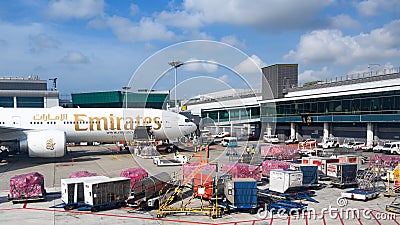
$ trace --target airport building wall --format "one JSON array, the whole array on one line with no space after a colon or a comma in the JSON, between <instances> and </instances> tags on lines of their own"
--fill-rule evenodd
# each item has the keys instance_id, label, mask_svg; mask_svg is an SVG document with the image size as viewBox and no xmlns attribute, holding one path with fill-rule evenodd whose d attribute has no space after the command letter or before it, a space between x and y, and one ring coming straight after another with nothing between
<instances>
[{"instance_id":1,"label":"airport building wall","mask_svg":"<svg viewBox=\"0 0 400 225\"><path fill-rule=\"evenodd\" d=\"M37 76L30 76L28 77L0 77L0 107L11 108L45 108L59 106L59 92L56 90L47 90L47 80L42 80Z\"/></svg>"},{"instance_id":2,"label":"airport building wall","mask_svg":"<svg viewBox=\"0 0 400 225\"><path fill-rule=\"evenodd\" d=\"M201 118L211 119L214 123L213 128L216 132L222 130L227 131L244 130L235 128L239 125L245 128L256 123L260 134L266 133L277 134L281 140L294 136L301 140L309 138L314 138L320 141L325 138L335 136L341 142L346 138L354 138L359 141L363 141L370 145L382 140L400 140L400 68L392 68L381 71L351 75L328 82L321 82L311 86L301 87L293 85L289 88L275 83L269 84L274 92L287 91L282 97L271 100L263 100L251 96L233 99L225 99L221 96L214 96L213 100L192 101L187 108L196 112L201 111ZM270 67L269 73L278 73L277 67ZM270 74L271 77L285 77L285 74ZM278 82L277 79L272 79L268 82ZM293 71L288 73L287 77L292 75Z\"/></svg>"},{"instance_id":3,"label":"airport building wall","mask_svg":"<svg viewBox=\"0 0 400 225\"><path fill-rule=\"evenodd\" d=\"M134 108L148 108L165 109L169 100L169 92L164 91L156 92L134 92L112 91L102 92L76 93L71 94L73 107L88 108L119 108L123 107Z\"/></svg>"}]
</instances>

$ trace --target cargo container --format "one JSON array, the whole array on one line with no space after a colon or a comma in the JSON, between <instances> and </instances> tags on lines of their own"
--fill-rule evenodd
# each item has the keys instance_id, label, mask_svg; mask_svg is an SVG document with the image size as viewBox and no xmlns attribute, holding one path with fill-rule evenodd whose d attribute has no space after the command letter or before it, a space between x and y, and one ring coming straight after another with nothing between
<instances>
[{"instance_id":1,"label":"cargo container","mask_svg":"<svg viewBox=\"0 0 400 225\"><path fill-rule=\"evenodd\" d=\"M288 189L293 188L300 187L302 186L303 178L303 174L301 171L282 169L276 169L270 171L270 179L269 190L274 191L280 193L285 193Z\"/></svg>"},{"instance_id":2,"label":"cargo container","mask_svg":"<svg viewBox=\"0 0 400 225\"><path fill-rule=\"evenodd\" d=\"M118 208L124 205L131 193L131 182L130 178L120 177L113 178L107 178L109 179L100 178L96 180L84 181L84 194L86 209L89 209L94 212L101 210L113 208Z\"/></svg>"},{"instance_id":3,"label":"cargo container","mask_svg":"<svg viewBox=\"0 0 400 225\"><path fill-rule=\"evenodd\" d=\"M338 155L337 158L338 158L340 163L353 163L357 164L357 168L359 169L362 163L362 157L357 155Z\"/></svg>"},{"instance_id":4,"label":"cargo container","mask_svg":"<svg viewBox=\"0 0 400 225\"><path fill-rule=\"evenodd\" d=\"M328 164L327 171L327 175L333 178L332 183L332 185L337 186L343 187L356 185L357 183L357 178L356 180L357 172L357 164L353 163L330 163L332 164Z\"/></svg>"},{"instance_id":5,"label":"cargo container","mask_svg":"<svg viewBox=\"0 0 400 225\"><path fill-rule=\"evenodd\" d=\"M302 157L301 160L301 164L310 164L310 157Z\"/></svg>"},{"instance_id":6,"label":"cargo container","mask_svg":"<svg viewBox=\"0 0 400 225\"><path fill-rule=\"evenodd\" d=\"M303 177L302 184L304 185L308 185L317 184L318 182L318 167L317 165L301 164L292 164L290 168L295 170L300 171L303 173Z\"/></svg>"},{"instance_id":7,"label":"cargo container","mask_svg":"<svg viewBox=\"0 0 400 225\"><path fill-rule=\"evenodd\" d=\"M262 175L265 177L269 178L270 176L270 171L273 169L286 169L290 168L291 163L290 162L274 160L264 160L262 163Z\"/></svg>"},{"instance_id":8,"label":"cargo container","mask_svg":"<svg viewBox=\"0 0 400 225\"><path fill-rule=\"evenodd\" d=\"M193 180L193 193L195 197L197 197L210 200L214 199L218 196L219 199L222 199L224 195L224 191L225 183L230 180L232 180L232 175L230 174L222 174L214 173L212 174L196 174ZM218 181L216 181L216 178L218 178Z\"/></svg>"},{"instance_id":9,"label":"cargo container","mask_svg":"<svg viewBox=\"0 0 400 225\"><path fill-rule=\"evenodd\" d=\"M90 177L78 177L65 179L61 179L61 194L62 206L66 210L71 210L79 207L84 205L85 204L84 193L84 183L85 181L96 180L98 181L102 179L107 180L108 178L109 177L101 176L92 176Z\"/></svg>"},{"instance_id":10,"label":"cargo container","mask_svg":"<svg viewBox=\"0 0 400 225\"><path fill-rule=\"evenodd\" d=\"M233 178L232 180L226 181L224 189L224 194L227 200L227 204L226 205L229 210L249 210L250 213L255 213L258 207L257 196L258 192L257 185L257 181L252 178Z\"/></svg>"},{"instance_id":11,"label":"cargo container","mask_svg":"<svg viewBox=\"0 0 400 225\"><path fill-rule=\"evenodd\" d=\"M302 164L307 164L316 165L318 166L318 170L322 172L322 174L326 174L327 166L330 163L338 163L339 161L340 160L336 158L324 157L304 157L302 161Z\"/></svg>"},{"instance_id":12,"label":"cargo container","mask_svg":"<svg viewBox=\"0 0 400 225\"><path fill-rule=\"evenodd\" d=\"M30 201L35 201L44 200L44 196L46 192L44 185L44 176L37 172L32 172L32 173L17 175L11 178L10 179L10 192L8 196L8 199L15 203Z\"/></svg>"},{"instance_id":13,"label":"cargo container","mask_svg":"<svg viewBox=\"0 0 400 225\"><path fill-rule=\"evenodd\" d=\"M163 197L159 195L160 190L166 190L173 186L169 183L171 179L169 174L166 172L162 172L155 175L148 177L144 178L141 180L136 182L132 188L132 192L130 196L127 201L128 205L133 206L142 206L149 207L158 208L159 204L159 200Z\"/></svg>"}]
</instances>

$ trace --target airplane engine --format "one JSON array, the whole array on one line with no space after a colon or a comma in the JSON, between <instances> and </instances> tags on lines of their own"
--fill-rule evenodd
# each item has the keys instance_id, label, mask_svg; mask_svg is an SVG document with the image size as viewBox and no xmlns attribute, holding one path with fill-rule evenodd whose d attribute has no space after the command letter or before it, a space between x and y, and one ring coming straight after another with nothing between
<instances>
[{"instance_id":1,"label":"airplane engine","mask_svg":"<svg viewBox=\"0 0 400 225\"><path fill-rule=\"evenodd\" d=\"M63 157L66 152L66 135L64 131L56 130L46 130L42 131L31 131L27 133L27 137L25 141L20 142L21 147L27 150L29 157L37 157L50 158Z\"/></svg>"}]
</instances>

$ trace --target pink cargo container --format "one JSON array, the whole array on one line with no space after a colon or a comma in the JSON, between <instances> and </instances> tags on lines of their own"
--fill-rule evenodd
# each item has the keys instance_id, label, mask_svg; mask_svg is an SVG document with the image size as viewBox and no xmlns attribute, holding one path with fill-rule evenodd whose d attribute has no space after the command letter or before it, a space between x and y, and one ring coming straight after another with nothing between
<instances>
[{"instance_id":1,"label":"pink cargo container","mask_svg":"<svg viewBox=\"0 0 400 225\"><path fill-rule=\"evenodd\" d=\"M18 175L11 178L10 181L10 190L9 199L14 201L21 200L42 200L46 192L44 186L44 176L36 171L31 173Z\"/></svg>"},{"instance_id":2,"label":"pink cargo container","mask_svg":"<svg viewBox=\"0 0 400 225\"><path fill-rule=\"evenodd\" d=\"M273 169L285 169L290 168L291 163L289 162L284 161L270 160L264 160L262 163L262 175L266 177L270 177L270 171Z\"/></svg>"},{"instance_id":3,"label":"pink cargo container","mask_svg":"<svg viewBox=\"0 0 400 225\"><path fill-rule=\"evenodd\" d=\"M130 178L131 180L131 187L133 188L136 182L140 181L144 178L149 176L148 175L147 171L142 168L128 168L130 169L125 170L120 173L120 176L123 177Z\"/></svg>"},{"instance_id":4,"label":"pink cargo container","mask_svg":"<svg viewBox=\"0 0 400 225\"><path fill-rule=\"evenodd\" d=\"M232 178L247 178L251 177L249 168L249 164L243 163L225 163L222 165L221 172L231 174L232 176Z\"/></svg>"},{"instance_id":5,"label":"pink cargo container","mask_svg":"<svg viewBox=\"0 0 400 225\"><path fill-rule=\"evenodd\" d=\"M197 175L195 174L211 174L217 171L217 165L215 164L205 164L199 165L199 163L188 163L183 165L183 181L190 182L191 182L192 179L189 178L193 178Z\"/></svg>"},{"instance_id":6,"label":"pink cargo container","mask_svg":"<svg viewBox=\"0 0 400 225\"><path fill-rule=\"evenodd\" d=\"M250 177L248 178L252 178L256 180L257 181L261 181L261 166L259 166L249 165L249 171Z\"/></svg>"},{"instance_id":7,"label":"pink cargo container","mask_svg":"<svg viewBox=\"0 0 400 225\"><path fill-rule=\"evenodd\" d=\"M299 157L299 149L288 146L272 145L260 145L260 153L262 157L279 159L284 160L289 160L298 159Z\"/></svg>"}]
</instances>

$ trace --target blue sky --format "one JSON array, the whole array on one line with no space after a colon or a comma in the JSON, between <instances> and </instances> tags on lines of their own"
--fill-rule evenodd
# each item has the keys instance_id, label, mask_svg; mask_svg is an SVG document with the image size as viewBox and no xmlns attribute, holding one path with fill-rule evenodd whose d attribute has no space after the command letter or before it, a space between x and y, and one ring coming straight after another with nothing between
<instances>
[{"instance_id":1,"label":"blue sky","mask_svg":"<svg viewBox=\"0 0 400 225\"><path fill-rule=\"evenodd\" d=\"M70 0L45 1L41 0L0 1L0 76L20 76L39 75L43 80L58 76L58 89L63 93L111 90L120 90L122 86L133 83L135 87L147 87L142 81L159 77L158 73L165 72L166 76L151 87L167 90L173 87L173 71L169 70L168 61L175 60L189 61L198 60L217 61L218 65L226 64L240 72L248 70L248 61L261 67L278 63L299 63L299 83L316 80L324 80L353 73L387 69L400 66L400 0L371 0L361 1L329 0L232 0L218 1L212 0L150 1ZM186 65L178 69L178 82L182 84L178 92L180 96L184 96L217 90L222 86L239 88L243 87L234 77L232 70L210 64L201 66ZM208 40L225 43L246 54L250 58L235 57L228 50L223 61L215 52L202 46L197 51L186 46L175 48L169 46L192 40ZM158 70L148 72L139 79L131 78L142 64L152 62L151 67ZM172 51L165 58L154 60L147 60L166 48ZM195 77L210 77L214 78L200 80ZM258 83L256 78L252 83L256 88Z\"/></svg>"}]
</instances>

